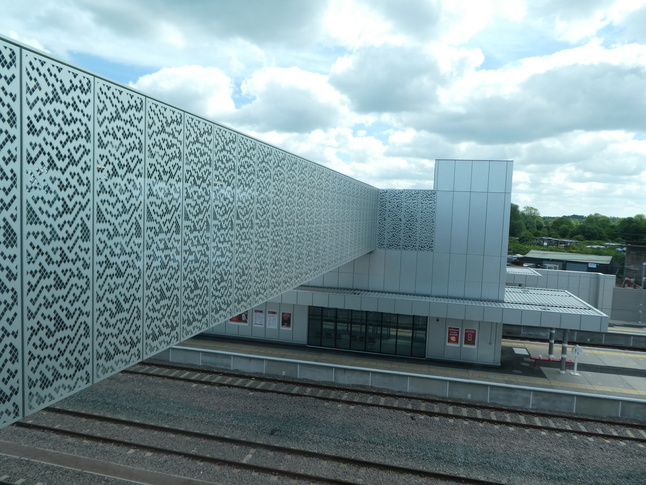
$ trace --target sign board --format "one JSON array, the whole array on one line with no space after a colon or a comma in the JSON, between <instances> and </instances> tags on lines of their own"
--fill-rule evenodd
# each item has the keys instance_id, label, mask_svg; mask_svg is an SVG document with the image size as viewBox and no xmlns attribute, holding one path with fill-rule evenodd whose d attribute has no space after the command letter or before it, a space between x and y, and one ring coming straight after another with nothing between
<instances>
[{"instance_id":1,"label":"sign board","mask_svg":"<svg viewBox=\"0 0 646 485\"><path fill-rule=\"evenodd\" d=\"M578 357L584 354L583 348L577 345L573 347L573 354Z\"/></svg>"},{"instance_id":2,"label":"sign board","mask_svg":"<svg viewBox=\"0 0 646 485\"><path fill-rule=\"evenodd\" d=\"M265 311L256 309L255 311L254 309L253 319L253 323L254 327L264 327L265 323L264 312Z\"/></svg>"},{"instance_id":3,"label":"sign board","mask_svg":"<svg viewBox=\"0 0 646 485\"><path fill-rule=\"evenodd\" d=\"M277 329L278 327L278 316L276 311L271 311L271 310L267 312L267 328L272 329Z\"/></svg>"},{"instance_id":4,"label":"sign board","mask_svg":"<svg viewBox=\"0 0 646 485\"><path fill-rule=\"evenodd\" d=\"M477 338L477 333L476 329L469 328L465 328L464 331L464 341L463 345L466 346L474 347L476 346Z\"/></svg>"},{"instance_id":5,"label":"sign board","mask_svg":"<svg viewBox=\"0 0 646 485\"><path fill-rule=\"evenodd\" d=\"M456 327L448 327L447 341L447 345L456 345L456 346L460 345L460 328Z\"/></svg>"}]
</instances>

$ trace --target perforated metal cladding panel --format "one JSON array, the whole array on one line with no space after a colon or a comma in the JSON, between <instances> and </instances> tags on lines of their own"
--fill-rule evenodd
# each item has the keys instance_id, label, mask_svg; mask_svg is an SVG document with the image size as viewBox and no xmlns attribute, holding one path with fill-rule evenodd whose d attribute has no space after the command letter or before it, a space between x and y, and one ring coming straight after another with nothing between
<instances>
[{"instance_id":1,"label":"perforated metal cladding panel","mask_svg":"<svg viewBox=\"0 0 646 485\"><path fill-rule=\"evenodd\" d=\"M96 80L96 118L94 223L94 310L95 378L100 379L142 360L143 290L144 130L144 97L101 80Z\"/></svg>"},{"instance_id":2,"label":"perforated metal cladding panel","mask_svg":"<svg viewBox=\"0 0 646 485\"><path fill-rule=\"evenodd\" d=\"M285 235L287 244L285 254L285 266L283 269L283 283L284 287L292 287L297 277L298 273L297 262L299 241L297 237L297 220L298 202L295 189L297 160L293 155L289 154L285 156L286 168L286 175L284 188L286 209L285 210Z\"/></svg>"},{"instance_id":3,"label":"perforated metal cladding panel","mask_svg":"<svg viewBox=\"0 0 646 485\"><path fill-rule=\"evenodd\" d=\"M23 181L24 191L23 242L25 255L24 282L25 313L24 317L25 401L25 413L34 411L65 395L90 384L92 380L91 340L92 336L92 237L93 90L94 80L89 76L27 51L23 51Z\"/></svg>"},{"instance_id":4,"label":"perforated metal cladding panel","mask_svg":"<svg viewBox=\"0 0 646 485\"><path fill-rule=\"evenodd\" d=\"M187 338L210 327L210 298L211 266L210 262L211 242L211 220L213 213L211 206L213 143L213 124L188 115L186 115L186 153L184 163L183 232L182 307L182 339Z\"/></svg>"},{"instance_id":5,"label":"perforated metal cladding panel","mask_svg":"<svg viewBox=\"0 0 646 485\"><path fill-rule=\"evenodd\" d=\"M295 156L169 106L0 39L0 186L3 192L0 208L3 226L0 251L0 380L0 425L9 423L255 305L374 249L377 190ZM362 216L363 207L373 218Z\"/></svg>"},{"instance_id":6,"label":"perforated metal cladding panel","mask_svg":"<svg viewBox=\"0 0 646 485\"><path fill-rule=\"evenodd\" d=\"M270 256L270 271L268 272L269 282L269 294L274 295L278 294L283 286L282 281L281 274L286 266L288 247L286 236L286 226L285 215L286 199L285 194L286 180L286 157L284 153L277 150L272 151L272 176L268 188L270 191L269 199L271 204L269 220L270 224L269 228L271 240L271 244L269 252Z\"/></svg>"},{"instance_id":7,"label":"perforated metal cladding panel","mask_svg":"<svg viewBox=\"0 0 646 485\"><path fill-rule=\"evenodd\" d=\"M145 205L145 282L144 345L145 357L157 353L180 340L181 227L182 190L183 138L183 114L179 111L148 99L146 111L146 182Z\"/></svg>"},{"instance_id":8,"label":"perforated metal cladding panel","mask_svg":"<svg viewBox=\"0 0 646 485\"><path fill-rule=\"evenodd\" d=\"M380 190L379 195L379 219L378 224L377 247L381 249L389 249L427 251L433 251L433 244L435 228L436 202L436 192L428 190Z\"/></svg>"},{"instance_id":9,"label":"perforated metal cladding panel","mask_svg":"<svg viewBox=\"0 0 646 485\"><path fill-rule=\"evenodd\" d=\"M235 203L237 135L232 132L215 126L213 183L212 198L212 222L211 269L212 281L210 302L213 323L221 322L234 313L234 303L233 298L234 288L235 242L235 224L236 212Z\"/></svg>"},{"instance_id":10,"label":"perforated metal cladding panel","mask_svg":"<svg viewBox=\"0 0 646 485\"><path fill-rule=\"evenodd\" d=\"M254 244L254 253L252 274L253 278L253 306L263 302L269 297L270 291L272 246L271 241L271 211L272 179L274 174L272 169L273 149L266 145L258 143L256 150L256 169L255 173L256 181L256 200L254 216L253 238Z\"/></svg>"},{"instance_id":11,"label":"perforated metal cladding panel","mask_svg":"<svg viewBox=\"0 0 646 485\"><path fill-rule=\"evenodd\" d=\"M2 228L0 258L0 423L17 419L22 415L21 368L22 353L20 307L21 283L19 260L20 256L20 169L19 160L20 138L20 93L19 52L17 48L0 44L0 221Z\"/></svg>"},{"instance_id":12,"label":"perforated metal cladding panel","mask_svg":"<svg viewBox=\"0 0 646 485\"><path fill-rule=\"evenodd\" d=\"M244 136L238 136L238 162L236 166L236 202L235 237L234 296L234 310L237 314L249 309L249 303L252 299L254 259L254 220L256 196L256 177L255 162L257 142Z\"/></svg>"}]
</instances>

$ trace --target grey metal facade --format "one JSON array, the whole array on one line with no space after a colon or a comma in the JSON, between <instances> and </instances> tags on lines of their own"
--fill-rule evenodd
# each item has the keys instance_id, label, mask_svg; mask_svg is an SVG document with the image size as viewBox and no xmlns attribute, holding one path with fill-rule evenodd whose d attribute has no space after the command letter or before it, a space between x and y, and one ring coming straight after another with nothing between
<instances>
[{"instance_id":1,"label":"grey metal facade","mask_svg":"<svg viewBox=\"0 0 646 485\"><path fill-rule=\"evenodd\" d=\"M12 422L226 319L375 249L379 191L365 184L84 71L62 63L7 40L0 40L0 216L3 226L0 265L0 425Z\"/></svg>"}]
</instances>

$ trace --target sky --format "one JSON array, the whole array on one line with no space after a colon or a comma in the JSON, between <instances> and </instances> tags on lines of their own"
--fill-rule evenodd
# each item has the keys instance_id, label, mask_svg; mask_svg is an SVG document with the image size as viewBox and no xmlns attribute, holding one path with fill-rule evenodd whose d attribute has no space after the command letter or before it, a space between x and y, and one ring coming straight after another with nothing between
<instances>
[{"instance_id":1,"label":"sky","mask_svg":"<svg viewBox=\"0 0 646 485\"><path fill-rule=\"evenodd\" d=\"M0 34L174 105L381 188L433 188L434 159L514 159L513 204L534 207L544 216L601 214L620 218L646 213L646 0L63 0L0 0Z\"/></svg>"}]
</instances>

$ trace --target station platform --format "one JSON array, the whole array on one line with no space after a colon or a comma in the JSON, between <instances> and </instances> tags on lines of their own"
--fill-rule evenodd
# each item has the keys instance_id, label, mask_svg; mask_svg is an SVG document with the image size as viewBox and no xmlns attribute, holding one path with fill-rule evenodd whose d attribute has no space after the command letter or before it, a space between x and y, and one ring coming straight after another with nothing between
<instances>
[{"instance_id":1,"label":"station platform","mask_svg":"<svg viewBox=\"0 0 646 485\"><path fill-rule=\"evenodd\" d=\"M208 338L196 338L185 341L175 348L193 348L270 358L329 364L404 373L502 384L527 388L550 389L565 392L642 400L646 401L646 353L629 351L583 347L583 354L577 358L577 375L572 375L574 368L572 363L567 364L566 373L561 375L559 362L535 361L531 358L548 358L548 343L503 340L500 367L492 367L455 362L448 362L381 355L366 354L277 343L209 336ZM556 359L560 359L561 344L557 342L554 347ZM575 359L570 345L567 356L569 361Z\"/></svg>"}]
</instances>

